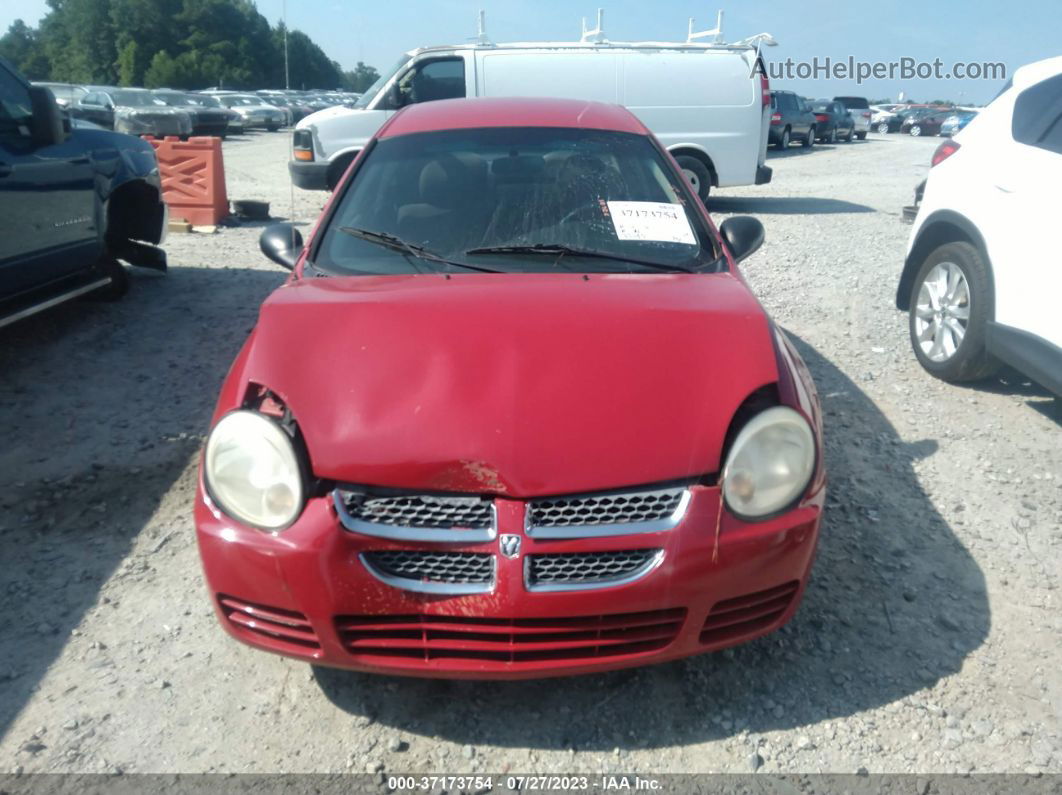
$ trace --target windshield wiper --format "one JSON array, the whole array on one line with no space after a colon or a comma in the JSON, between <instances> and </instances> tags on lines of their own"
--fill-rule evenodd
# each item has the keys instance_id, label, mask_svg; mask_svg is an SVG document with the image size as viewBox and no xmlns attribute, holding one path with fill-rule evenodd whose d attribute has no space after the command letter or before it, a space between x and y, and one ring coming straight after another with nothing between
<instances>
[{"instance_id":1,"label":"windshield wiper","mask_svg":"<svg viewBox=\"0 0 1062 795\"><path fill-rule=\"evenodd\" d=\"M504 271L476 266L449 260L421 246L407 242L399 237L385 232L375 231L346 226L340 226L339 230L349 235L388 247L397 250L404 250L416 258L425 261L439 263L485 273L503 273Z\"/></svg>"},{"instance_id":2,"label":"windshield wiper","mask_svg":"<svg viewBox=\"0 0 1062 795\"><path fill-rule=\"evenodd\" d=\"M608 259L640 265L662 271L677 271L689 273L695 273L693 269L677 265L670 265L597 250L576 248L561 244L544 244L540 243L531 245L510 245L474 248L465 252L465 256L487 254L534 254L555 255L559 258L566 255L604 259Z\"/></svg>"}]
</instances>

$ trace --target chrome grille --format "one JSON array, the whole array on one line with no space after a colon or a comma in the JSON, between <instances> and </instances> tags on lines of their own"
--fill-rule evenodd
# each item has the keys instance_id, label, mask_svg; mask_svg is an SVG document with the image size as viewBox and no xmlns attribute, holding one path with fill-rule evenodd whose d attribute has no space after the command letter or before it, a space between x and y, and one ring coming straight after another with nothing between
<instances>
[{"instance_id":1,"label":"chrome grille","mask_svg":"<svg viewBox=\"0 0 1062 795\"><path fill-rule=\"evenodd\" d=\"M529 534L541 538L568 538L584 536L601 536L660 531L669 529L679 522L684 514L689 500L689 490L683 487L579 495L537 499L530 502L527 508L527 529Z\"/></svg>"},{"instance_id":2,"label":"chrome grille","mask_svg":"<svg viewBox=\"0 0 1062 795\"><path fill-rule=\"evenodd\" d=\"M525 581L529 590L571 590L587 588L597 588L627 583L640 578L658 565L663 556L663 549L640 549L583 553L539 555L530 555L525 558Z\"/></svg>"},{"instance_id":3,"label":"chrome grille","mask_svg":"<svg viewBox=\"0 0 1062 795\"><path fill-rule=\"evenodd\" d=\"M347 529L366 534L403 540L449 542L474 542L491 540L494 536L494 504L491 498L478 496L411 494L374 494L363 491L337 489L334 493L334 503L340 520Z\"/></svg>"},{"instance_id":4,"label":"chrome grille","mask_svg":"<svg viewBox=\"0 0 1062 795\"><path fill-rule=\"evenodd\" d=\"M391 585L408 590L445 593L472 593L489 591L493 588L495 560L492 554L409 550L383 550L362 553L360 557L367 569L379 579Z\"/></svg>"}]
</instances>

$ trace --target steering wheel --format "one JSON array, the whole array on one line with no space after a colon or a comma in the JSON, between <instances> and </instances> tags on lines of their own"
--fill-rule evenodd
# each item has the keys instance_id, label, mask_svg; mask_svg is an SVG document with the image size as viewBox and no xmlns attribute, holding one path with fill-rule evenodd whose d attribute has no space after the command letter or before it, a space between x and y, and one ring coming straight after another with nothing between
<instances>
[{"instance_id":1,"label":"steering wheel","mask_svg":"<svg viewBox=\"0 0 1062 795\"><path fill-rule=\"evenodd\" d=\"M597 218L605 218L601 213L599 204L578 207L570 211L560 220L559 225L564 225L571 221L586 215L585 220L589 222L595 220L595 213Z\"/></svg>"}]
</instances>

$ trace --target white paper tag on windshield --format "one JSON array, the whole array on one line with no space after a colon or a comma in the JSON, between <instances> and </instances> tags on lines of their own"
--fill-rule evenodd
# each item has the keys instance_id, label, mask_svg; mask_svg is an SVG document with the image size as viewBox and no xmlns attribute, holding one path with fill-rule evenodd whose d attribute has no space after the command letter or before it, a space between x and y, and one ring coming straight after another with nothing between
<instances>
[{"instance_id":1,"label":"white paper tag on windshield","mask_svg":"<svg viewBox=\"0 0 1062 795\"><path fill-rule=\"evenodd\" d=\"M696 240L683 205L667 203L632 201L608 201L607 205L618 239L678 243L696 245Z\"/></svg>"}]
</instances>

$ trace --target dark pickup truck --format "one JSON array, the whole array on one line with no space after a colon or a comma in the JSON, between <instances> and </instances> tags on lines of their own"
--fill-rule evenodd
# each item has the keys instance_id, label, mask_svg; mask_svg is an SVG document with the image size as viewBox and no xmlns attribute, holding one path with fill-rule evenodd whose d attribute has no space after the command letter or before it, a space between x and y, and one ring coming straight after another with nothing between
<instances>
[{"instance_id":1,"label":"dark pickup truck","mask_svg":"<svg viewBox=\"0 0 1062 795\"><path fill-rule=\"evenodd\" d=\"M129 135L72 124L47 88L28 84L7 61L0 59L0 256L0 327L69 299L90 293L102 298L116 298L125 292L128 278L120 261L164 271L166 267L165 253L155 246L162 241L167 219L156 156L150 143Z\"/></svg>"}]
</instances>

